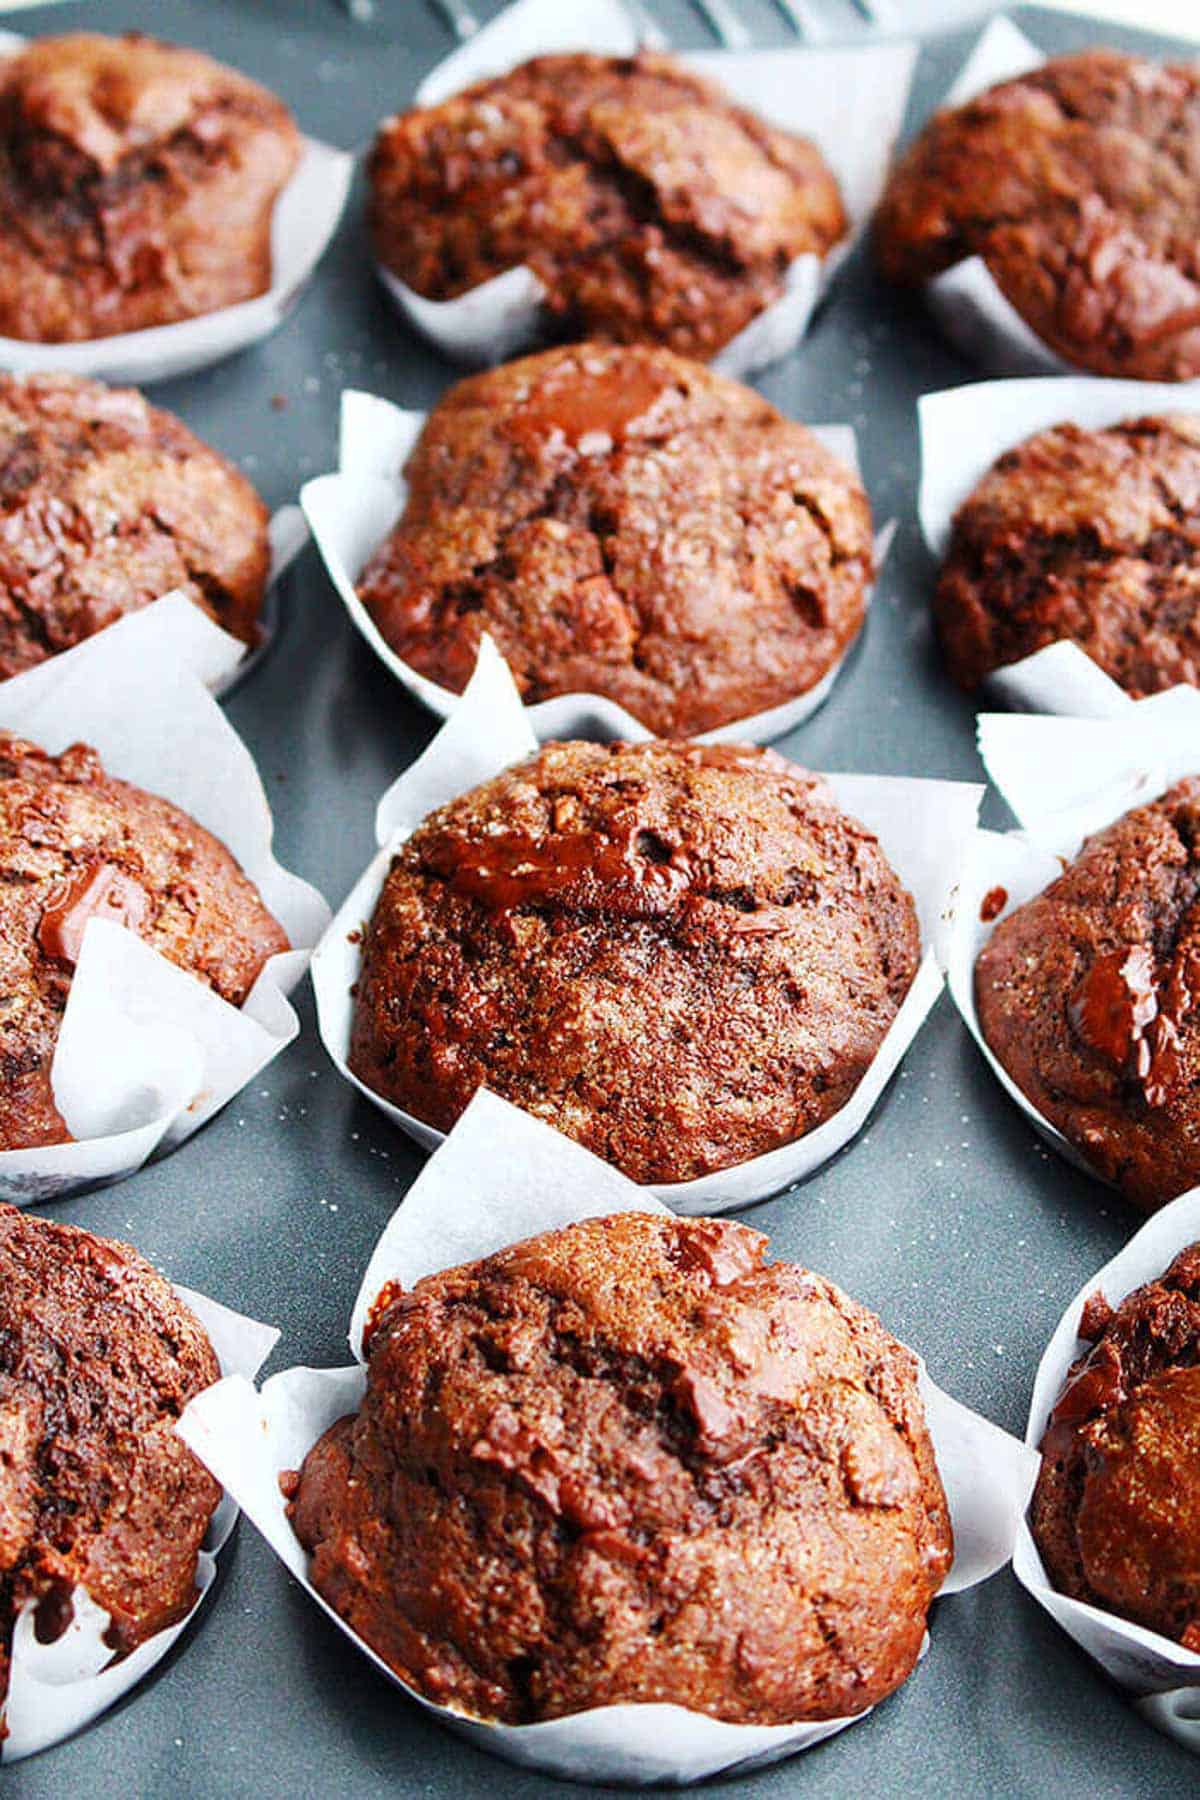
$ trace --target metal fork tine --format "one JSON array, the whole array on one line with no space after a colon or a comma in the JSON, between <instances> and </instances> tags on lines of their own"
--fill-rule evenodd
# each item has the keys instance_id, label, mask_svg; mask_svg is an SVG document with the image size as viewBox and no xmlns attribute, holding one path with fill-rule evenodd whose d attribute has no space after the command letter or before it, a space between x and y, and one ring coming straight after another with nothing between
<instances>
[{"instance_id":1,"label":"metal fork tine","mask_svg":"<svg viewBox=\"0 0 1200 1800\"><path fill-rule=\"evenodd\" d=\"M692 0L694 7L700 12L723 47L735 50L749 49L753 42L752 35L734 10L729 0Z\"/></svg>"},{"instance_id":2,"label":"metal fork tine","mask_svg":"<svg viewBox=\"0 0 1200 1800\"><path fill-rule=\"evenodd\" d=\"M891 0L851 0L851 3L863 19L872 24L887 28L894 26L898 22L896 10Z\"/></svg>"},{"instance_id":3,"label":"metal fork tine","mask_svg":"<svg viewBox=\"0 0 1200 1800\"><path fill-rule=\"evenodd\" d=\"M463 0L432 0L433 5L460 40L466 40L479 30L480 22Z\"/></svg>"},{"instance_id":4,"label":"metal fork tine","mask_svg":"<svg viewBox=\"0 0 1200 1800\"><path fill-rule=\"evenodd\" d=\"M636 33L639 47L654 50L666 49L669 40L639 0L624 0L624 8L632 23Z\"/></svg>"},{"instance_id":5,"label":"metal fork tine","mask_svg":"<svg viewBox=\"0 0 1200 1800\"><path fill-rule=\"evenodd\" d=\"M828 36L825 25L810 0L775 0L775 5L802 38L810 42L820 42Z\"/></svg>"}]
</instances>

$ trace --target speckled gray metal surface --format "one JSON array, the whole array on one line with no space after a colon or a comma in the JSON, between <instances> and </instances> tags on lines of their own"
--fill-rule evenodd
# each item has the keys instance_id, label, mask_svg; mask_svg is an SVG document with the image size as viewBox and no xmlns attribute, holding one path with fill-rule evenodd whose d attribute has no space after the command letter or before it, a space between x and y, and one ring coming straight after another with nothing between
<instances>
[{"instance_id":1,"label":"speckled gray metal surface","mask_svg":"<svg viewBox=\"0 0 1200 1800\"><path fill-rule=\"evenodd\" d=\"M864 1136L806 1186L750 1213L781 1253L821 1270L875 1308L952 1392L1017 1433L1023 1430L1035 1365L1068 1297L1135 1227L1133 1215L1045 1150L990 1077L949 1002L942 1000ZM372 1671L297 1589L251 1529L243 1524L207 1610L176 1653L126 1704L73 1742L0 1774L4 1794L39 1800L64 1796L371 1796L550 1795L556 1785L487 1758L437 1728ZM176 1278L283 1328L273 1366L344 1363L347 1316L369 1249L421 1164L417 1151L334 1075L317 1040L305 992L302 1039L183 1151L115 1188L58 1205L56 1217L129 1239ZM861 1724L797 1760L718 1788L755 1795L1170 1795L1196 1792L1200 1766L1144 1723L1006 1574L935 1609L931 1652L908 1685ZM768 397L799 419L853 421L877 517L901 521L864 642L826 708L780 747L813 767L979 779L971 711L938 669L926 620L930 567L912 518L917 462L913 404L920 392L971 378L917 309L878 285L859 255L801 351L759 380ZM276 814L279 854L338 903L368 857L376 796L428 741L432 728L352 631L311 549L289 582L279 643L228 705L258 761ZM357 197L316 281L276 338L212 371L154 393L247 470L274 506L334 460L338 391L359 384L413 407L433 402L453 371L399 326L369 273ZM152 8L114 0L18 14L21 30L138 26L209 49L278 89L312 134L359 146L381 115L402 105L451 39L422 0L380 0L374 24L354 27L331 0L156 0ZM928 42L919 64L910 124L943 89L973 33L961 30ZM1023 9L1020 23L1051 50L1132 35ZM688 0L655 0L652 10L682 44L705 41ZM785 29L770 0L745 0L761 42L784 41ZM948 9L898 6L917 25Z\"/></svg>"}]
</instances>

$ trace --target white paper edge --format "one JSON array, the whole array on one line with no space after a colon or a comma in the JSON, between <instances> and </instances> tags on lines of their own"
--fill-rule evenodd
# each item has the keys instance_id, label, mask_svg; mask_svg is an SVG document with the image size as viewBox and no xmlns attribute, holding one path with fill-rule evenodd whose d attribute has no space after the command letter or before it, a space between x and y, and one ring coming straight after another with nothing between
<instances>
[{"instance_id":1,"label":"white paper edge","mask_svg":"<svg viewBox=\"0 0 1200 1800\"><path fill-rule=\"evenodd\" d=\"M517 1727L487 1723L430 1702L405 1684L346 1625L309 1585L306 1556L287 1521L277 1478L282 1469L296 1466L321 1431L360 1401L365 1378L359 1365L337 1370L291 1369L271 1379L258 1396L247 1381L225 1381L190 1405L179 1427L187 1442L223 1480L293 1575L341 1630L397 1688L477 1746L525 1766L577 1779L685 1783L734 1768L743 1770L804 1749L855 1722L854 1717L773 1727L736 1726L678 1706L634 1704L604 1707L542 1723ZM615 1212L665 1210L641 1189L550 1128L485 1091L477 1095L444 1146L426 1167L389 1223L369 1263L354 1310L350 1338L357 1345L369 1306L385 1281L398 1277L405 1285L450 1263L482 1256L529 1233ZM985 1579L1008 1560L1018 1519L1027 1502L1038 1460L1015 1440L938 1390L921 1368L921 1385L940 1471L947 1487L957 1542L955 1565L941 1591L946 1595Z\"/></svg>"},{"instance_id":2,"label":"white paper edge","mask_svg":"<svg viewBox=\"0 0 1200 1800\"><path fill-rule=\"evenodd\" d=\"M24 1206L129 1174L155 1152L183 1142L298 1034L300 1021L286 997L302 976L330 913L316 889L280 866L272 851L273 821L253 760L208 690L236 667L244 647L178 593L128 615L91 638L0 685L0 729L13 729L54 752L83 736L98 749L108 771L173 800L226 843L288 934L292 949L268 959L240 1012L122 928L102 920L88 922L60 1033L59 1046L83 1006L103 1024L106 978L136 980L138 967L155 973L153 1005L167 1008L176 994L181 1007L203 1021L212 1044L224 1035L243 1072L235 1086L196 1088L205 1066L198 1041L161 1012L145 1017L124 1009L109 1022L137 1072L118 1129L64 1144L0 1152L0 1197ZM175 701L195 728L173 760L139 705L138 685L147 668L156 668L165 685L154 701L167 709ZM50 1074L57 1091L58 1049Z\"/></svg>"},{"instance_id":3,"label":"white paper edge","mask_svg":"<svg viewBox=\"0 0 1200 1800\"><path fill-rule=\"evenodd\" d=\"M725 86L737 101L763 112L778 125L815 137L842 190L850 230L822 260L810 253L796 259L787 272L784 292L721 349L712 365L725 375L745 377L784 357L797 347L840 265L862 237L885 184L890 157L902 126L918 50L915 41L891 39L837 47L789 46L739 52L724 50L679 54L681 64ZM531 55L576 50L628 56L638 48L638 32L621 0L575 0L567 9L557 0L518 0L433 69L417 89L413 104L431 106L487 76L504 73ZM526 265L510 270L451 300L437 301L420 296L388 270L376 265L383 287L403 318L450 356L475 364L502 361L540 341L542 285ZM844 107L835 130L832 118L823 140L813 126L812 109L843 89L848 75L873 69L876 75L867 107L873 126L869 138L852 128Z\"/></svg>"},{"instance_id":4,"label":"white paper edge","mask_svg":"<svg viewBox=\"0 0 1200 1800\"><path fill-rule=\"evenodd\" d=\"M1200 1754L1200 1656L1162 1635L1055 1591L1050 1584L1025 1515L1018 1527L1013 1566L1018 1580L1069 1636L1122 1687L1138 1698L1139 1710L1147 1720L1195 1754ZM1077 1330L1087 1298L1099 1290L1114 1308L1135 1289L1163 1274L1177 1253L1200 1238L1200 1188L1195 1188L1156 1212L1116 1256L1084 1284L1066 1310L1045 1351L1036 1376L1026 1437L1029 1448L1036 1450L1073 1361L1086 1347Z\"/></svg>"},{"instance_id":5,"label":"white paper edge","mask_svg":"<svg viewBox=\"0 0 1200 1800\"><path fill-rule=\"evenodd\" d=\"M149 1638L127 1657L114 1664L111 1651L101 1641L110 1617L79 1588L74 1591L75 1622L55 1645L39 1646L32 1625L37 1603L29 1602L18 1618L14 1632L9 1692L2 1715L10 1735L0 1743L0 1762L12 1763L52 1746L86 1727L135 1686L168 1654L181 1634L195 1622L216 1576L216 1557L231 1535L239 1511L230 1496L224 1495L214 1515L197 1566L197 1601L183 1620ZM176 1286L177 1296L194 1312L216 1350L223 1379L253 1381L278 1340L279 1331L237 1313L189 1289ZM71 1664L90 1672L70 1678Z\"/></svg>"},{"instance_id":6,"label":"white paper edge","mask_svg":"<svg viewBox=\"0 0 1200 1800\"><path fill-rule=\"evenodd\" d=\"M330 581L354 626L405 691L441 719L449 718L461 698L402 659L383 637L355 589L365 563L388 535L408 500L403 468L429 415L402 409L385 399L359 390L344 390L341 401L338 471L312 478L301 490L301 504ZM598 694L573 693L545 700L526 708L540 742L563 737L644 741L655 735L619 703ZM804 693L771 708L698 734L696 741L767 743L799 726L823 705L867 627L866 615L858 633L825 675ZM861 478L856 436L851 425L808 425L810 431ZM895 536L896 521L887 521L875 535L873 545L877 583ZM864 594L867 615L875 589L873 583Z\"/></svg>"},{"instance_id":7,"label":"white paper edge","mask_svg":"<svg viewBox=\"0 0 1200 1800\"><path fill-rule=\"evenodd\" d=\"M265 338L282 323L313 274L341 219L354 169L354 155L305 136L298 166L277 199L272 220L272 284L258 297L175 323L71 343L46 343L0 337L0 367L12 372L50 371L145 385L196 372ZM0 33L0 55L20 50L29 40L15 33Z\"/></svg>"},{"instance_id":8,"label":"white paper edge","mask_svg":"<svg viewBox=\"0 0 1200 1800\"><path fill-rule=\"evenodd\" d=\"M981 788L965 783L835 774L826 776L840 805L876 833L889 860L917 902L924 954L912 984L870 1067L845 1105L821 1125L795 1141L725 1170L689 1181L646 1187L680 1213L705 1214L750 1205L808 1178L861 1130L940 992L959 868L973 838ZM485 635L474 675L457 709L421 757L387 790L378 805L376 831L380 848L343 903L313 955L311 971L321 1038L339 1073L424 1149L439 1145L444 1135L373 1092L350 1071L347 1062L353 1009L350 990L359 970L361 927L373 910L395 848L432 809L532 753L537 745L506 664Z\"/></svg>"}]
</instances>

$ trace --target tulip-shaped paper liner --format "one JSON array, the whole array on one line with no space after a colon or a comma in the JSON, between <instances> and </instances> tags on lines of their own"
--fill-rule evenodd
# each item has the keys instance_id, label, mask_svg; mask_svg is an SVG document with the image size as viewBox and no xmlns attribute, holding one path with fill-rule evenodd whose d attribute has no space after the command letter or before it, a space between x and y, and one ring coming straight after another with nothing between
<instances>
[{"instance_id":1,"label":"tulip-shaped paper liner","mask_svg":"<svg viewBox=\"0 0 1200 1800\"><path fill-rule=\"evenodd\" d=\"M1059 379L1035 378L981 382L926 395L918 401L922 472L917 506L923 535L931 554L941 562L950 547L954 515L996 461L1029 437L1066 422L1094 431L1131 419L1180 411L1200 411L1200 384L1161 384L1072 376ZM988 693L1014 709L1096 719L1116 717L1137 704L1077 643L1061 640L993 672L987 679Z\"/></svg>"},{"instance_id":2,"label":"tulip-shaped paper liner","mask_svg":"<svg viewBox=\"0 0 1200 1800\"><path fill-rule=\"evenodd\" d=\"M1077 856L1085 838L1111 824L1129 810L1149 803L1184 776L1200 773L1200 690L1182 687L1146 699L1109 718L1070 719L1046 715L980 714L979 747L989 775L1016 815L1021 829L1005 834L979 830L966 860L951 933L947 980L956 1005L997 1079L1045 1140L1075 1166L1095 1176L1086 1159L1020 1090L983 1038L975 1002L974 964L996 925L1018 907L1040 894Z\"/></svg>"},{"instance_id":3,"label":"tulip-shaped paper liner","mask_svg":"<svg viewBox=\"0 0 1200 1800\"><path fill-rule=\"evenodd\" d=\"M1017 1531L1013 1570L1025 1588L1071 1637L1119 1685L1135 1696L1138 1709L1152 1724L1200 1755L1200 1655L1163 1635L1056 1591L1049 1582L1026 1518ZM1098 1290L1115 1309L1130 1292L1162 1275L1179 1252L1200 1240L1200 1189L1196 1188L1155 1213L1119 1254L1085 1284L1067 1309L1046 1350L1037 1373L1026 1441L1036 1451L1073 1362L1086 1348L1078 1333L1085 1301Z\"/></svg>"},{"instance_id":4,"label":"tulip-shaped paper liner","mask_svg":"<svg viewBox=\"0 0 1200 1800\"><path fill-rule=\"evenodd\" d=\"M860 235L882 191L890 154L904 117L916 52L911 42L895 41L834 49L780 48L683 54L679 60L693 72L720 85L736 101L778 126L812 138L837 178L850 225L849 234L823 258L811 253L795 259L787 273L784 292L717 353L712 365L724 374L744 377L790 353L801 339L834 273ZM516 0L491 23L436 67L416 91L416 105L435 105L477 81L503 73L536 54L579 51L628 57L638 49L638 31L622 0ZM381 280L403 316L447 354L472 364L501 361L535 345L545 332L541 283L530 268L520 265L451 300L431 300L417 294L389 270L378 268Z\"/></svg>"},{"instance_id":5,"label":"tulip-shaped paper liner","mask_svg":"<svg viewBox=\"0 0 1200 1800\"><path fill-rule=\"evenodd\" d=\"M839 805L877 834L890 863L914 898L925 952L916 976L871 1065L848 1101L837 1113L803 1137L730 1168L685 1182L655 1185L653 1191L680 1213L712 1213L750 1204L807 1178L860 1131L941 990L941 956L948 941L949 917L963 859L973 837L981 789L958 782L832 774L827 779ZM534 753L537 744L506 665L485 636L474 675L459 706L421 758L386 791L377 810L376 834L380 849L343 904L312 960L321 1036L339 1071L418 1143L431 1149L444 1135L373 1091L349 1071L348 1060L353 1008L352 992L361 964L361 927L372 915L394 852L430 812Z\"/></svg>"},{"instance_id":6,"label":"tulip-shaped paper liner","mask_svg":"<svg viewBox=\"0 0 1200 1800\"><path fill-rule=\"evenodd\" d=\"M247 1380L225 1381L193 1402L180 1424L182 1436L222 1481L294 1575L383 1673L431 1712L482 1748L524 1765L583 1781L676 1784L772 1761L818 1742L855 1721L844 1718L768 1727L736 1725L670 1704L618 1704L532 1725L514 1726L484 1722L430 1702L407 1686L323 1602L308 1580L308 1559L286 1519L278 1477L299 1466L314 1442L338 1417L359 1407L366 1381L359 1363L339 1370L290 1369L272 1378L258 1394ZM417 1180L385 1232L370 1262L349 1328L352 1352L360 1359L363 1324L378 1293L389 1280L411 1288L421 1277L583 1218L629 1211L662 1211L660 1203L570 1140L485 1091L480 1093ZM1015 1439L937 1390L921 1368L922 1394L955 1532L955 1562L941 1592L948 1595L985 1579L1007 1561L1037 1462Z\"/></svg>"},{"instance_id":7,"label":"tulip-shaped paper liner","mask_svg":"<svg viewBox=\"0 0 1200 1800\"><path fill-rule=\"evenodd\" d=\"M163 958L133 933L108 920L93 917L86 926L51 1069L54 1098L75 1142L0 1152L0 1197L23 1205L130 1173L156 1151L174 1147L200 1126L296 1036L299 1021L286 997L302 975L330 914L317 891L279 865L272 852L272 821L262 785L248 751L207 689L234 668L243 648L180 595L166 597L34 669L0 685L0 731L14 733L55 754L80 741L98 750L107 772L176 803L227 846L287 933L291 949L268 960L241 1010L221 999L206 983Z\"/></svg>"},{"instance_id":8,"label":"tulip-shaped paper liner","mask_svg":"<svg viewBox=\"0 0 1200 1800\"><path fill-rule=\"evenodd\" d=\"M342 394L338 471L312 479L302 488L301 503L330 578L355 627L408 693L444 720L449 717L461 698L405 662L383 637L357 593L356 585L369 558L383 543L407 504L404 466L426 422L426 414L402 410L383 398L349 389ZM642 741L654 735L617 701L596 694L574 693L541 701L528 708L532 726L539 740L572 737ZM705 742L768 742L800 725L824 703L853 647L853 642L819 681L803 693L768 710L698 735ZM857 445L852 427L841 425L810 427L827 448L858 474ZM877 532L874 548L877 573L881 569L894 533L893 521Z\"/></svg>"},{"instance_id":9,"label":"tulip-shaped paper liner","mask_svg":"<svg viewBox=\"0 0 1200 1800\"><path fill-rule=\"evenodd\" d=\"M149 1638L128 1655L116 1660L104 1637L110 1616L78 1586L71 1596L73 1618L62 1636L50 1644L39 1643L35 1628L36 1601L29 1602L18 1616L14 1630L8 1693L0 1713L7 1734L0 1742L0 1762L10 1763L60 1742L92 1722L138 1684L169 1651L195 1618L216 1574L216 1557L230 1536L237 1518L236 1501L226 1493L214 1514L198 1563L196 1604L183 1620ZM201 1295L180 1287L176 1292L204 1327L216 1352L223 1379L252 1382L279 1337L278 1331L242 1316Z\"/></svg>"},{"instance_id":10,"label":"tulip-shaped paper liner","mask_svg":"<svg viewBox=\"0 0 1200 1800\"><path fill-rule=\"evenodd\" d=\"M11 372L51 371L147 385L199 371L267 337L283 322L316 269L341 217L353 172L353 155L316 140L304 138L299 165L276 201L271 226L272 274L269 289L259 296L178 322L74 342L42 342L0 337L0 366ZM20 51L28 40L16 34L0 31L0 58Z\"/></svg>"}]
</instances>

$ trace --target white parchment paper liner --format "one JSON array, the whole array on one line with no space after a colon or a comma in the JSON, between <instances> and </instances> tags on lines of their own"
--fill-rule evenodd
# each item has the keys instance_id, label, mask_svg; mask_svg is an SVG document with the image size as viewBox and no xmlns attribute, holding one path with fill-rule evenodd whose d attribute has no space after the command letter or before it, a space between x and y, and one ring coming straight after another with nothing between
<instances>
[{"instance_id":1,"label":"white parchment paper liner","mask_svg":"<svg viewBox=\"0 0 1200 1800\"><path fill-rule=\"evenodd\" d=\"M837 49L785 48L683 54L679 60L699 75L719 83L735 100L780 126L813 138L839 182L850 232L823 260L811 253L797 259L789 269L784 293L731 340L712 361L726 375L745 376L787 355L801 339L833 275L860 236L882 191L890 155L903 121L916 55L914 43L894 41ZM580 50L623 56L636 52L640 34L621 0L518 0L435 68L416 91L415 105L434 105L479 80L505 72L533 55ZM386 268L377 268L382 284L402 314L446 354L473 363L499 362L536 343L542 335L541 284L525 265L483 283L456 299L437 301L419 296Z\"/></svg>"},{"instance_id":2,"label":"white parchment paper liner","mask_svg":"<svg viewBox=\"0 0 1200 1800\"><path fill-rule=\"evenodd\" d=\"M838 803L877 834L893 867L914 897L925 950L918 972L872 1064L848 1102L821 1126L789 1144L712 1175L650 1189L680 1213L699 1214L729 1210L761 1200L806 1178L839 1151L862 1127L941 990L940 959L947 941L951 900L974 829L981 789L965 783L851 775L827 776ZM432 810L535 752L536 740L505 663L485 635L474 675L459 706L423 755L383 795L376 814L377 853L338 912L313 957L312 974L322 1040L341 1074L421 1146L433 1149L445 1136L374 1092L353 1074L347 1064L353 1009L351 993L361 962L360 927L372 914L394 851Z\"/></svg>"},{"instance_id":3,"label":"white parchment paper liner","mask_svg":"<svg viewBox=\"0 0 1200 1800\"><path fill-rule=\"evenodd\" d=\"M311 479L301 490L301 503L330 579L355 627L408 693L444 720L450 716L461 697L416 670L386 642L355 590L366 562L388 535L408 502L404 467L429 415L400 409L388 400L361 391L345 390L340 403L339 471ZM643 741L654 735L626 709L608 697L589 693L572 693L540 702L527 709L538 740L573 737ZM767 742L797 727L821 706L858 641L857 637L820 681L800 695L773 708L701 734L701 741ZM859 474L856 438L850 425L808 427L832 453ZM874 549L878 575L895 532L891 521L876 534Z\"/></svg>"},{"instance_id":4,"label":"white parchment paper liner","mask_svg":"<svg viewBox=\"0 0 1200 1800\"><path fill-rule=\"evenodd\" d=\"M1140 702L1109 718L1073 719L1044 715L980 714L979 749L989 775L1020 821L1021 829L1006 834L980 830L967 857L951 930L947 980L954 1002L998 1081L1044 1139L1073 1165L1101 1180L1083 1156L1019 1089L983 1039L975 1003L974 974L976 960L999 920L1043 891L1078 854L1084 839L1135 807L1147 804L1184 776L1200 773L1200 690L1180 686ZM984 899L999 887L1008 898L995 919L984 921L980 915Z\"/></svg>"},{"instance_id":5,"label":"white parchment paper liner","mask_svg":"<svg viewBox=\"0 0 1200 1800\"><path fill-rule=\"evenodd\" d=\"M1034 434L1066 422L1095 430L1149 415L1200 410L1200 383L1165 384L1071 376L1057 379L1033 378L979 382L925 395L917 402L922 462L918 509L923 536L931 554L941 561L949 548L954 514L999 457ZM1078 718L1111 718L1138 704L1077 645L1064 639L992 673L985 683L990 694L1017 710L1056 713Z\"/></svg>"},{"instance_id":6,"label":"white parchment paper liner","mask_svg":"<svg viewBox=\"0 0 1200 1800\"><path fill-rule=\"evenodd\" d=\"M1026 1517L1022 1518L1017 1533L1013 1570L1025 1588L1083 1650L1116 1682L1136 1697L1138 1709L1148 1721L1196 1754L1200 1754L1200 1656L1166 1637L1055 1591L1050 1585ZM1200 1187L1168 1204L1145 1224L1118 1255L1084 1284L1065 1312L1040 1363L1034 1390L1026 1442L1036 1452L1073 1361L1087 1348L1077 1332L1085 1301L1099 1289L1114 1308L1133 1290L1163 1274L1178 1252L1200 1239Z\"/></svg>"},{"instance_id":7,"label":"white parchment paper liner","mask_svg":"<svg viewBox=\"0 0 1200 1800\"><path fill-rule=\"evenodd\" d=\"M758 1766L809 1746L855 1722L853 1717L776 1727L737 1726L674 1705L634 1704L605 1707L553 1721L517 1727L486 1723L428 1701L406 1685L333 1613L308 1582L308 1559L287 1522L278 1483L280 1472L296 1468L326 1427L360 1404L366 1380L359 1364L336 1370L291 1369L272 1378L258 1394L248 1380L225 1380L190 1404L180 1424L181 1434L229 1490L299 1582L385 1675L423 1707L479 1746L516 1763L581 1780L681 1784L731 1769ZM360 1358L363 1324L381 1287L392 1278L410 1287L422 1276L582 1218L629 1211L661 1211L660 1203L570 1140L483 1090L419 1177L379 1241L360 1290L349 1331L352 1353ZM942 1591L947 1595L986 1579L1007 1561L1038 1464L1014 1439L938 1390L921 1367L922 1392L955 1531L956 1559Z\"/></svg>"},{"instance_id":8,"label":"white parchment paper liner","mask_svg":"<svg viewBox=\"0 0 1200 1800\"><path fill-rule=\"evenodd\" d=\"M9 1690L3 1713L9 1736L0 1744L0 1762L11 1763L58 1743L93 1721L141 1681L168 1652L196 1617L216 1574L216 1557L230 1537L237 1518L237 1504L227 1493L218 1506L199 1557L196 1604L182 1621L152 1636L122 1660L114 1662L112 1650L102 1641L111 1617L78 1586L73 1592L74 1618L66 1633L52 1645L40 1645L34 1631L35 1602L28 1603L19 1616L14 1630ZM278 1331L234 1312L182 1286L175 1290L209 1334L224 1378L252 1382L280 1336Z\"/></svg>"},{"instance_id":9,"label":"white parchment paper liner","mask_svg":"<svg viewBox=\"0 0 1200 1800\"><path fill-rule=\"evenodd\" d=\"M945 334L965 354L997 375L1072 374L1076 368L1042 342L1001 290L981 256L968 257L929 281L925 288L927 303ZM940 105L957 106L968 102L993 85L1025 74L1045 63L1046 55L1006 16L996 17L986 26L968 60Z\"/></svg>"},{"instance_id":10,"label":"white parchment paper liner","mask_svg":"<svg viewBox=\"0 0 1200 1800\"><path fill-rule=\"evenodd\" d=\"M336 228L345 204L355 163L352 154L315 140L304 138L300 163L276 202L271 226L272 274L270 289L257 297L181 322L70 343L47 343L0 337L0 368L14 372L48 370L146 385L198 371L265 338L281 324L311 277ZM28 39L12 32L0 32L0 58L21 51Z\"/></svg>"},{"instance_id":11,"label":"white parchment paper liner","mask_svg":"<svg viewBox=\"0 0 1200 1800\"><path fill-rule=\"evenodd\" d=\"M236 666L244 648L179 594L130 615L72 649L0 685L0 730L16 732L55 754L79 740L98 749L107 771L178 804L229 848L288 934L292 949L269 959L240 1011L117 924L97 918L87 924L51 1071L56 1102L76 1142L0 1152L0 1197L24 1205L133 1172L155 1151L173 1147L190 1135L295 1037L300 1025L286 997L302 975L330 914L317 890L282 868L272 854L272 819L253 759L208 691Z\"/></svg>"}]
</instances>

